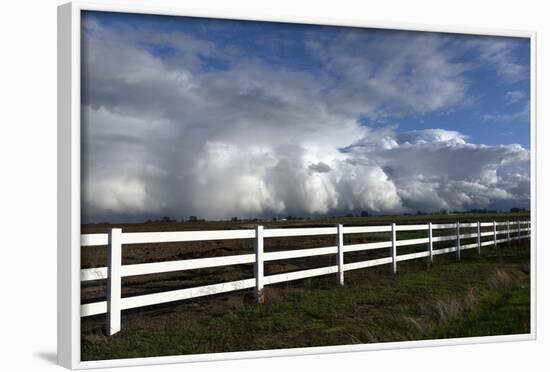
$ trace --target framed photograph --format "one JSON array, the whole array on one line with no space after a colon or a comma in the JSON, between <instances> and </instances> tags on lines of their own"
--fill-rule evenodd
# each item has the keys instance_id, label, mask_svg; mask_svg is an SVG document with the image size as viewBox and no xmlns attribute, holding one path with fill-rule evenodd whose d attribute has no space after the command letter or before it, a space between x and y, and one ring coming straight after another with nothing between
<instances>
[{"instance_id":1,"label":"framed photograph","mask_svg":"<svg viewBox=\"0 0 550 372\"><path fill-rule=\"evenodd\" d=\"M183 9L160 9L107 2L65 3L58 10L58 363L76 369L461 344L534 339L536 334L535 293L535 84L536 40L534 31L478 30L308 18L306 14L287 19L220 14L199 14Z\"/></svg>"}]
</instances>

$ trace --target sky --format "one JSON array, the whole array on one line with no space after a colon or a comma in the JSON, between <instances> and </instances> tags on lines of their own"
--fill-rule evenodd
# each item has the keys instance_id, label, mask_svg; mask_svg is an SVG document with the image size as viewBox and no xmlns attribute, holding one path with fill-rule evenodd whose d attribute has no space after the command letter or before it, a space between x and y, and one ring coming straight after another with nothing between
<instances>
[{"instance_id":1,"label":"sky","mask_svg":"<svg viewBox=\"0 0 550 372\"><path fill-rule=\"evenodd\" d=\"M82 13L82 223L136 221L165 216L181 219L192 215L208 219L338 215L350 213L392 214L479 209L506 210L513 207L528 208L530 199L530 129L529 125L530 59L529 39L358 28L96 12Z\"/></svg>"}]
</instances>

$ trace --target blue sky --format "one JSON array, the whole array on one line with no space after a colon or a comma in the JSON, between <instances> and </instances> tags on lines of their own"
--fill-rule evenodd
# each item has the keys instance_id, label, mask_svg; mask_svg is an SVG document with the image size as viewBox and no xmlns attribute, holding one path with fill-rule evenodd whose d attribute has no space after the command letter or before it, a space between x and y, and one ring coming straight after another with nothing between
<instances>
[{"instance_id":1,"label":"blue sky","mask_svg":"<svg viewBox=\"0 0 550 372\"><path fill-rule=\"evenodd\" d=\"M498 62L480 59L480 52L466 48L452 57L454 61L473 65L464 75L468 82L467 94L463 101L453 106L431 112L404 114L392 116L390 112L383 122L390 121L397 123L400 130L425 129L438 127L459 131L467 135L472 143L495 145L517 143L530 149L529 112L522 114L529 103L530 83L530 40L525 38L483 37L468 35L440 35L447 40L450 48L454 42L463 43L484 41L489 44L497 42L507 43L509 47L501 58L506 59L506 63L521 66L523 71L512 78L506 78L498 72ZM275 69L292 69L303 70L313 74L324 73L322 64L304 46L311 33L323 38L330 38L342 32L342 28L337 27L261 22L250 22L182 17L156 16L146 16L134 14L85 12L84 21L94 20L114 29L121 28L132 28L154 32L183 33L214 42L221 47L237 46L249 58L256 58L263 61ZM229 68L230 62L204 56L201 68L205 71ZM168 45L148 45L151 53L160 58L169 58L175 51ZM371 37L396 33L396 31L355 29ZM365 115L357 119L372 125L381 125L375 120L371 120ZM511 92L515 94L513 99L509 98Z\"/></svg>"},{"instance_id":2,"label":"blue sky","mask_svg":"<svg viewBox=\"0 0 550 372\"><path fill-rule=\"evenodd\" d=\"M232 215L323 214L367 209L375 213L400 213L414 210L493 208L528 205L530 45L528 39L289 24L94 12L83 13L83 142L89 153L84 155L84 194L91 219L169 213L182 215L197 214L220 219ZM467 151L479 151L479 157L469 159L476 173L449 170L449 162L434 163L428 154L439 153L440 158L459 162ZM411 176L410 159L417 159L429 169ZM141 167L116 165L127 160L128 154L140 159ZM294 172L295 185L280 180L279 172ZM163 195L170 192L178 195L177 207L170 206ZM198 169L212 169L213 174L197 176ZM369 186L364 190L354 185L360 178ZM238 201L225 201L228 189ZM215 187L221 176L226 186ZM193 183L186 178L193 173Z\"/></svg>"}]
</instances>

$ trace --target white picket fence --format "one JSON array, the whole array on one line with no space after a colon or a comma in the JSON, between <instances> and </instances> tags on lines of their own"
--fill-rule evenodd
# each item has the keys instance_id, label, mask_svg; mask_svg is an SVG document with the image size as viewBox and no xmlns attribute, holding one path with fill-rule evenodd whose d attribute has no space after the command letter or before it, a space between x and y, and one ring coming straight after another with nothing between
<instances>
[{"instance_id":1,"label":"white picket fence","mask_svg":"<svg viewBox=\"0 0 550 372\"><path fill-rule=\"evenodd\" d=\"M398 225L368 226L342 226L315 228L287 228L265 229L261 226L251 229L206 231L138 232L124 232L119 228L112 228L109 233L81 235L81 246L108 246L108 260L107 267L81 269L81 282L107 279L107 301L82 304L80 308L81 318L106 313L108 334L113 335L120 330L122 310L141 307L250 288L254 288L256 296L261 297L264 286L278 283L331 274L335 274L339 284L344 285L344 273L347 271L388 264L392 272L397 272L397 262L427 257L433 262L433 256L447 253L456 252L456 257L460 260L461 250L476 249L480 253L481 247L530 237L530 221L494 222L467 223ZM240 264L254 264L254 277L230 282L129 297L121 297L121 281L122 277L226 266ZM225 240L230 239L254 239L254 253L228 256L126 265L122 265L122 246L131 244ZM322 255L336 255L336 265L273 275L264 276L264 262ZM336 245L326 247L270 252L264 252L264 239L282 237L322 236L323 235L336 235ZM388 232L391 240L360 244L344 245L344 234L364 234ZM358 262L345 263L344 254L350 252L385 249L389 248L390 256ZM426 231L427 237L414 239L398 240L397 236L399 231ZM427 250L419 252L397 255L398 247L414 245L427 244ZM439 229L455 229L457 234L444 236L433 236L432 232ZM454 241L454 246L437 249L433 249L433 242ZM477 243L461 244L461 239L475 239ZM469 229L474 231L469 233L461 233L461 229ZM492 240L481 239L490 236Z\"/></svg>"}]
</instances>

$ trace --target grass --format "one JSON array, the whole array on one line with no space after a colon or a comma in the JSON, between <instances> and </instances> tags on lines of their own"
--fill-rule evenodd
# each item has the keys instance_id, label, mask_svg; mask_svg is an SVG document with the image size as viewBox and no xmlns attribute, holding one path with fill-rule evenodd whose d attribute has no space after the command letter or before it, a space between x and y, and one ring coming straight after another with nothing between
<instances>
[{"instance_id":1,"label":"grass","mask_svg":"<svg viewBox=\"0 0 550 372\"><path fill-rule=\"evenodd\" d=\"M473 250L463 252L462 261L457 263L453 254L434 257L437 261L431 266L423 259L398 263L397 275L389 274L387 266L346 272L346 286L336 287L335 277L320 277L266 288L266 302L260 305L249 301L248 292L202 298L197 300L123 313L123 330L112 337L106 337L101 329L102 320L84 319L82 337L82 360L91 360L287 348L446 338L529 333L530 329L529 250L528 240L520 244L502 245L497 248L484 248L481 257Z\"/></svg>"}]
</instances>

